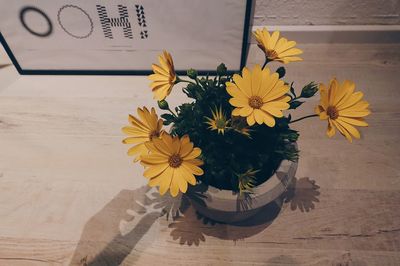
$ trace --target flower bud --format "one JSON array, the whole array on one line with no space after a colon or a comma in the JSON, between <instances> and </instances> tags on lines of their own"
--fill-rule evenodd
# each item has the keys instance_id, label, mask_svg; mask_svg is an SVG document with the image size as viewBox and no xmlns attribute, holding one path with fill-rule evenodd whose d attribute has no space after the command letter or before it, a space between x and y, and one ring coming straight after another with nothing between
<instances>
[{"instance_id":1,"label":"flower bud","mask_svg":"<svg viewBox=\"0 0 400 266\"><path fill-rule=\"evenodd\" d=\"M168 102L164 100L160 100L162 101L158 101L158 105L160 109L164 110L168 110L169 108Z\"/></svg>"},{"instance_id":2,"label":"flower bud","mask_svg":"<svg viewBox=\"0 0 400 266\"><path fill-rule=\"evenodd\" d=\"M279 67L276 71L277 74L278 72L279 78L280 78L284 77L286 73L286 71L284 67Z\"/></svg>"},{"instance_id":3,"label":"flower bud","mask_svg":"<svg viewBox=\"0 0 400 266\"><path fill-rule=\"evenodd\" d=\"M221 63L217 68L217 75L221 76L226 75L227 69L225 65L226 64Z\"/></svg>"},{"instance_id":4,"label":"flower bud","mask_svg":"<svg viewBox=\"0 0 400 266\"><path fill-rule=\"evenodd\" d=\"M315 95L315 94L318 90L318 85L313 82L310 83L303 87L300 97L307 98L309 98Z\"/></svg>"},{"instance_id":5,"label":"flower bud","mask_svg":"<svg viewBox=\"0 0 400 266\"><path fill-rule=\"evenodd\" d=\"M196 79L198 74L198 73L194 68L193 70L192 68L187 71L187 76L192 79Z\"/></svg>"}]
</instances>

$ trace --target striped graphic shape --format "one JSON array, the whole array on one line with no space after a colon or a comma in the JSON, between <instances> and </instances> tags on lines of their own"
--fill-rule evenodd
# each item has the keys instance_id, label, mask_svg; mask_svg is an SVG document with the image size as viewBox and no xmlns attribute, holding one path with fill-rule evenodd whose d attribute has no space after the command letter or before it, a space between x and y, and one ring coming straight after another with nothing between
<instances>
[{"instance_id":1,"label":"striped graphic shape","mask_svg":"<svg viewBox=\"0 0 400 266\"><path fill-rule=\"evenodd\" d=\"M129 17L127 7L123 5L118 5L118 10L120 17L118 18L109 18L108 14L107 13L106 7L101 5L96 5L97 10L102 27L104 35L106 38L113 39L113 35L112 30L113 27L122 27L124 36L125 37L129 39L133 39L133 34L131 25L129 21Z\"/></svg>"},{"instance_id":2,"label":"striped graphic shape","mask_svg":"<svg viewBox=\"0 0 400 266\"><path fill-rule=\"evenodd\" d=\"M135 5L136 10L137 18L138 23L141 29L140 35L141 37L141 39L147 39L148 37L148 32L146 20L145 16L144 7L141 5Z\"/></svg>"}]
</instances>

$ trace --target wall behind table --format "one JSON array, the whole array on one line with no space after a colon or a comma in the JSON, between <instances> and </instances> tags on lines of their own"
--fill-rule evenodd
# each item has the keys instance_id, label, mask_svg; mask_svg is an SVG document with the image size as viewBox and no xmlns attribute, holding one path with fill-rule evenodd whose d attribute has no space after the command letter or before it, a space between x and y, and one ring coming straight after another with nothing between
<instances>
[{"instance_id":1,"label":"wall behind table","mask_svg":"<svg viewBox=\"0 0 400 266\"><path fill-rule=\"evenodd\" d=\"M254 17L254 26L267 25L400 25L400 0L256 0L256 5Z\"/></svg>"}]
</instances>

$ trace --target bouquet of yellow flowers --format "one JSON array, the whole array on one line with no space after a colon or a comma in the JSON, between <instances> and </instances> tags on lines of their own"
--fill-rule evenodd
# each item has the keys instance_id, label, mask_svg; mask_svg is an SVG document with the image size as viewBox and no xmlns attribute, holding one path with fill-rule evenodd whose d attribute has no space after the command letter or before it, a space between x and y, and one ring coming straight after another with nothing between
<instances>
[{"instance_id":1,"label":"bouquet of yellow flowers","mask_svg":"<svg viewBox=\"0 0 400 266\"><path fill-rule=\"evenodd\" d=\"M158 186L161 196L169 190L172 196L187 192L189 187L200 183L217 188L240 193L251 193L252 189L266 181L277 169L283 160L294 161L298 160L298 151L295 143L299 136L298 132L290 128L291 124L306 118L317 116L327 122L327 134L330 138L338 131L349 141L360 138L360 134L356 127L368 126L363 118L370 114L369 105L363 98L363 92L355 92L355 84L348 80L340 82L333 78L327 86L311 82L302 88L298 96L292 85L282 79L286 72L282 66L275 71L267 67L268 62L277 61L285 64L302 60L299 56L303 52L296 47L296 42L279 37L278 30L271 34L265 29L253 32L259 47L265 55L265 61L262 66L257 64L251 69L244 67L240 73L229 72L223 63L216 70L217 76L199 76L196 70L190 68L187 72L187 79L178 76L175 71L172 57L166 50L159 57L159 64L152 64L153 73L148 77L152 81L150 85L159 107L164 113L159 117L154 108L149 109L145 107L137 109L137 116L129 115L130 125L123 128L123 132L129 136L122 143L134 145L128 150L128 154L145 167L144 175L149 181L149 186ZM315 114L293 120L290 114L286 116L283 112L296 109L303 103L302 99L313 97L319 90L320 102L315 108ZM177 83L185 83L183 91L191 101L171 109L166 99Z\"/></svg>"}]
</instances>

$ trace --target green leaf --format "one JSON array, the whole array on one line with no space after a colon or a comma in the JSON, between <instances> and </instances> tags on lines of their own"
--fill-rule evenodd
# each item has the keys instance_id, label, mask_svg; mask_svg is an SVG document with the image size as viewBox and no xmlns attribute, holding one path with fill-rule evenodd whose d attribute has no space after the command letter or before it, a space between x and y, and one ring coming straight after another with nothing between
<instances>
[{"instance_id":1,"label":"green leaf","mask_svg":"<svg viewBox=\"0 0 400 266\"><path fill-rule=\"evenodd\" d=\"M296 98L296 94L293 86L294 82L292 82L290 86L290 91L294 97L295 98Z\"/></svg>"},{"instance_id":2,"label":"green leaf","mask_svg":"<svg viewBox=\"0 0 400 266\"><path fill-rule=\"evenodd\" d=\"M296 101L298 100L290 102L290 109L296 109L304 103L305 102L300 101Z\"/></svg>"}]
</instances>

